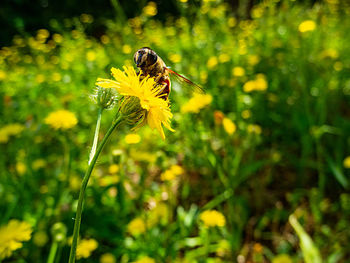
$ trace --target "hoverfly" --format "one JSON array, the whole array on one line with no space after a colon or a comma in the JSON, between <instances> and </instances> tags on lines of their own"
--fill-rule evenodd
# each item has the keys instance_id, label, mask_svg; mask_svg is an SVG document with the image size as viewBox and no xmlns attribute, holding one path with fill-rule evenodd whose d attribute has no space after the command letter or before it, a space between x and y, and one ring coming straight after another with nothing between
<instances>
[{"instance_id":1,"label":"hoverfly","mask_svg":"<svg viewBox=\"0 0 350 263\"><path fill-rule=\"evenodd\" d=\"M144 47L136 51L134 55L134 61L137 67L141 69L142 73L141 77L142 76L147 76L154 77L157 84L163 86L163 87L158 95L162 95L165 100L168 99L169 94L171 90L171 84L169 75L176 77L179 82L190 86L200 93L204 93L203 89L199 86L183 76L179 74L167 67L163 60L157 55L155 51L147 47Z\"/></svg>"}]
</instances>

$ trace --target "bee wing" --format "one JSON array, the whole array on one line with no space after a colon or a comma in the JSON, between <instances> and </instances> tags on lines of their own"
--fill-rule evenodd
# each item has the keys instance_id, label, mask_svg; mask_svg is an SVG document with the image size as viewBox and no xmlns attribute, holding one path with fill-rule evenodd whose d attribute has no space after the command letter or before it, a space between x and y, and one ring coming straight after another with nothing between
<instances>
[{"instance_id":1,"label":"bee wing","mask_svg":"<svg viewBox=\"0 0 350 263\"><path fill-rule=\"evenodd\" d=\"M204 94L205 92L202 87L194 83L190 80L174 71L169 68L166 68L166 69L171 76L175 78L177 82L178 82L183 85L181 86L189 87L195 92L197 93Z\"/></svg>"}]
</instances>

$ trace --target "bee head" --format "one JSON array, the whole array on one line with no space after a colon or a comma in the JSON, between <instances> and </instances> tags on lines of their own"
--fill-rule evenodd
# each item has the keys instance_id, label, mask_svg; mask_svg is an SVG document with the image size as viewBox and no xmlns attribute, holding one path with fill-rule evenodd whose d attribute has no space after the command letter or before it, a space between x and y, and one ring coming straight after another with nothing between
<instances>
[{"instance_id":1,"label":"bee head","mask_svg":"<svg viewBox=\"0 0 350 263\"><path fill-rule=\"evenodd\" d=\"M140 49L134 54L134 61L136 65L136 66L141 68L150 66L156 63L158 59L158 55L151 49L147 47L144 47Z\"/></svg>"}]
</instances>

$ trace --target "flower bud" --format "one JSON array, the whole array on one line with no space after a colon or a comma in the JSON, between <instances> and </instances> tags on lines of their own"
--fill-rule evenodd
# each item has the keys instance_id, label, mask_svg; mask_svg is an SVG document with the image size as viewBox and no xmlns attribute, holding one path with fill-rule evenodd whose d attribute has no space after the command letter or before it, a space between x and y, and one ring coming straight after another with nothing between
<instances>
[{"instance_id":1,"label":"flower bud","mask_svg":"<svg viewBox=\"0 0 350 263\"><path fill-rule=\"evenodd\" d=\"M51 229L51 233L53 237L53 238L57 243L61 243L65 241L66 240L67 228L63 223L59 222L53 225Z\"/></svg>"},{"instance_id":2,"label":"flower bud","mask_svg":"<svg viewBox=\"0 0 350 263\"><path fill-rule=\"evenodd\" d=\"M116 99L115 93L113 89L108 88L104 88L97 86L96 89L95 93L93 96L93 98L96 104L100 107L104 109L108 109L113 107L115 103Z\"/></svg>"}]
</instances>

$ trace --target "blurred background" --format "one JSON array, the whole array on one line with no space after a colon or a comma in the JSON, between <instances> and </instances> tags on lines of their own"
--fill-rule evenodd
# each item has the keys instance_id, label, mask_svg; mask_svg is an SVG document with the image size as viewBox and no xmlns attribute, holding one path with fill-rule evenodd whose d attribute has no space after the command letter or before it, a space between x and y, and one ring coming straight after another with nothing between
<instances>
[{"instance_id":1,"label":"blurred background","mask_svg":"<svg viewBox=\"0 0 350 263\"><path fill-rule=\"evenodd\" d=\"M165 142L147 126L133 132L126 126L114 133L99 159L87 189L78 249L78 262L98 262L103 263L126 262L150 263L159 262L267 262L280 263L303 262L349 262L350 254L350 45L350 4L341 0L311 1L269 0L261 1L247 0L97 1L2 0L0 11L0 193L0 262L67 262L80 184L86 167L97 118L97 108L92 99L97 77L110 78L110 67L133 66L133 53L145 45L155 50L168 66L204 88L205 94L191 94L191 90L173 80L170 95L174 133L167 131ZM103 113L101 131L103 136L116 111L112 109Z\"/></svg>"}]
</instances>

